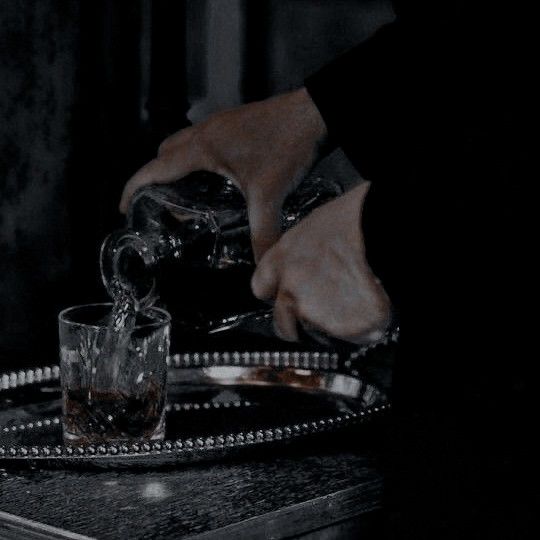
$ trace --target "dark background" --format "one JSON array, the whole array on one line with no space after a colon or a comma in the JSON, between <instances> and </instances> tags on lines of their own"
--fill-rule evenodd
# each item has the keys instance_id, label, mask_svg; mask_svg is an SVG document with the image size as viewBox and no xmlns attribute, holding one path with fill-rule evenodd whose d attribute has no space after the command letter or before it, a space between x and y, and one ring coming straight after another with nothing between
<instances>
[{"instance_id":1,"label":"dark background","mask_svg":"<svg viewBox=\"0 0 540 540\"><path fill-rule=\"evenodd\" d=\"M107 233L123 224L116 207L124 183L135 170L153 156L160 141L170 133L215 111L300 86L305 76L366 37L393 17L387 0L138 0L134 1L0 0L0 370L54 362L57 346L56 313L62 308L76 303L100 301L106 298L99 276L98 255L100 243ZM321 166L328 172L349 182L358 176L339 152Z\"/></svg>"}]
</instances>

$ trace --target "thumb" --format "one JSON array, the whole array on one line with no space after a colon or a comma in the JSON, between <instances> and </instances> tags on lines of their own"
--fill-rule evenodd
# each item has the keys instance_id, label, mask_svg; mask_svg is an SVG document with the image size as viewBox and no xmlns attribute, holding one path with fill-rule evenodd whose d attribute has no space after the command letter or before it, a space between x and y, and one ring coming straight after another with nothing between
<instances>
[{"instance_id":1,"label":"thumb","mask_svg":"<svg viewBox=\"0 0 540 540\"><path fill-rule=\"evenodd\" d=\"M256 264L258 263L266 251L274 245L279 240L281 233L281 213L283 202L283 197L276 197L263 191L254 192L247 195L248 216L251 234L251 239Z\"/></svg>"}]
</instances>

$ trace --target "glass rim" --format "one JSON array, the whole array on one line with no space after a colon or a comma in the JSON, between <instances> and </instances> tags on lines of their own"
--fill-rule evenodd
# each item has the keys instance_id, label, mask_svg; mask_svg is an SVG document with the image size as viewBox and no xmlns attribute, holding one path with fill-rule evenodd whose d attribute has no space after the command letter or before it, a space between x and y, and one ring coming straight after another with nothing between
<instances>
[{"instance_id":1,"label":"glass rim","mask_svg":"<svg viewBox=\"0 0 540 540\"><path fill-rule=\"evenodd\" d=\"M83 323L71 320L67 317L71 311L72 312L85 308L92 308L107 307L112 308L113 304L112 302L104 302L98 303L82 304L68 307L60 311L58 315L58 322L68 325L94 329L98 330L107 328L107 325L102 325ZM165 310L161 308L152 306L144 309L143 312L153 311L158 313L165 318L162 320L135 325L134 329L148 328L155 327L159 328L170 324L171 320L171 315Z\"/></svg>"}]
</instances>

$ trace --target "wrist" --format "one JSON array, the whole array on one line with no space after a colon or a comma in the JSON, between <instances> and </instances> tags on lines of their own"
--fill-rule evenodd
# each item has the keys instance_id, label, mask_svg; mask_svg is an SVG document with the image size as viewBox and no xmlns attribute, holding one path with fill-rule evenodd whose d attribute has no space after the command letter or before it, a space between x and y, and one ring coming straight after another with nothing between
<instances>
[{"instance_id":1,"label":"wrist","mask_svg":"<svg viewBox=\"0 0 540 540\"><path fill-rule=\"evenodd\" d=\"M292 96L296 103L297 109L299 116L305 124L308 136L318 144L323 145L326 143L328 136L327 126L316 105L305 87L301 87L301 88L292 92Z\"/></svg>"},{"instance_id":2,"label":"wrist","mask_svg":"<svg viewBox=\"0 0 540 540\"><path fill-rule=\"evenodd\" d=\"M370 185L369 182L364 182L339 197L322 205L322 206L314 210L312 214L318 214L327 224L326 226L329 231L333 231L331 237L333 243L338 242L343 244L348 249L362 249L363 241L363 235L361 226L363 206Z\"/></svg>"},{"instance_id":3,"label":"wrist","mask_svg":"<svg viewBox=\"0 0 540 540\"><path fill-rule=\"evenodd\" d=\"M348 216L348 223L350 227L350 234L358 240L358 234L361 242L363 242L363 233L362 224L364 203L370 187L370 182L365 181L350 190L344 195L345 201L344 215Z\"/></svg>"}]
</instances>

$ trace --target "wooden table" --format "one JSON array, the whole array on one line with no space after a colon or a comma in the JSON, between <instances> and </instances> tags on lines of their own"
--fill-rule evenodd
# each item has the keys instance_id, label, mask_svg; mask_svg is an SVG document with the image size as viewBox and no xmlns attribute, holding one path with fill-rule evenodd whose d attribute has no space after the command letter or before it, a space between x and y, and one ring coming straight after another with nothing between
<instances>
[{"instance_id":1,"label":"wooden table","mask_svg":"<svg viewBox=\"0 0 540 540\"><path fill-rule=\"evenodd\" d=\"M377 469L369 428L364 428L354 436L348 435L346 441L329 440L306 447L283 449L278 454L253 456L242 460L200 464L175 469L138 472L115 471L97 472L70 470L31 470L11 469L0 472L0 539L91 538L195 538L199 539L234 538L285 538L296 537L322 539L356 537L361 533L365 537L373 538L381 494L381 477Z\"/></svg>"}]
</instances>

